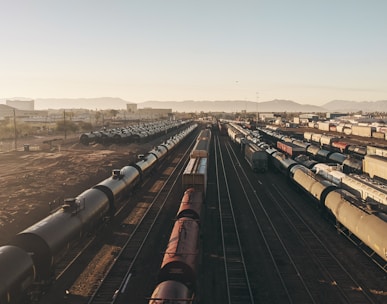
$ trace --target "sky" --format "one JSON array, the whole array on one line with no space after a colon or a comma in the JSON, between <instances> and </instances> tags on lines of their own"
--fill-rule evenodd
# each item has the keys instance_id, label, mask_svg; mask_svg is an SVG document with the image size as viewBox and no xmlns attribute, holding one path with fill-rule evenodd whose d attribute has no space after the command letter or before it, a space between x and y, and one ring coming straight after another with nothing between
<instances>
[{"instance_id":1,"label":"sky","mask_svg":"<svg viewBox=\"0 0 387 304\"><path fill-rule=\"evenodd\" d=\"M44 98L74 98L119 97L129 102L201 100L245 100L262 102L277 99L287 99L303 104L322 105L333 100L372 101L387 99L387 0L191 0L22 0L0 0L0 99L22 97L35 99Z\"/></svg>"}]
</instances>

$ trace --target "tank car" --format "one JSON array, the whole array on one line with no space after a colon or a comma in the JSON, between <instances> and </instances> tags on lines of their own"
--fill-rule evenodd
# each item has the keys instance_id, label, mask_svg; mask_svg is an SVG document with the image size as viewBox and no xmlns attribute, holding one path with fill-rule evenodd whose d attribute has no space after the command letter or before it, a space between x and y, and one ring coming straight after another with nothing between
<instances>
[{"instance_id":1,"label":"tank car","mask_svg":"<svg viewBox=\"0 0 387 304\"><path fill-rule=\"evenodd\" d=\"M347 149L348 154L350 154L359 158L363 158L367 153L367 147L355 145L349 145Z\"/></svg>"},{"instance_id":2,"label":"tank car","mask_svg":"<svg viewBox=\"0 0 387 304\"><path fill-rule=\"evenodd\" d=\"M311 157L315 157L316 156L318 152L321 148L318 146L312 144L307 147L306 152L307 154L313 156Z\"/></svg>"},{"instance_id":3,"label":"tank car","mask_svg":"<svg viewBox=\"0 0 387 304\"><path fill-rule=\"evenodd\" d=\"M142 173L142 176L147 176L152 170L156 164L158 160L156 155L152 153L148 153L139 161L136 164L140 169Z\"/></svg>"},{"instance_id":4,"label":"tank car","mask_svg":"<svg viewBox=\"0 0 387 304\"><path fill-rule=\"evenodd\" d=\"M337 152L332 152L334 153L330 153L327 160L333 162L340 164L343 164L344 162L347 158L347 156L341 153Z\"/></svg>"},{"instance_id":5,"label":"tank car","mask_svg":"<svg viewBox=\"0 0 387 304\"><path fill-rule=\"evenodd\" d=\"M387 263L387 240L385 232L387 231L387 217L385 213L372 212L363 208L361 202L350 193L342 189L338 189L329 193L324 201L326 207L335 217L337 222L349 230L349 234L353 233L359 239L376 253L380 257ZM347 231L338 225L339 230L344 233Z\"/></svg>"},{"instance_id":6,"label":"tank car","mask_svg":"<svg viewBox=\"0 0 387 304\"><path fill-rule=\"evenodd\" d=\"M294 166L298 164L297 162L290 158L288 158L281 152L273 152L275 153L271 154L272 159L274 168L286 176L288 176L288 173L290 169Z\"/></svg>"},{"instance_id":7,"label":"tank car","mask_svg":"<svg viewBox=\"0 0 387 304\"><path fill-rule=\"evenodd\" d=\"M109 199L110 209L113 213L115 209L115 202L121 197L128 194L131 190L139 184L141 180L141 176L142 172L138 166L133 165L131 166L126 166L120 169L116 169L112 171L112 175L98 184L92 187L95 189L97 189L105 193L105 194Z\"/></svg>"},{"instance_id":8,"label":"tank car","mask_svg":"<svg viewBox=\"0 0 387 304\"><path fill-rule=\"evenodd\" d=\"M160 282L171 280L181 282L190 288L194 288L196 284L197 273L199 228L198 222L191 219L183 217L175 222L164 256L158 276L159 283Z\"/></svg>"},{"instance_id":9,"label":"tank car","mask_svg":"<svg viewBox=\"0 0 387 304\"><path fill-rule=\"evenodd\" d=\"M343 161L343 172L346 173L356 173L360 174L363 172L362 161L354 158L352 157L350 157Z\"/></svg>"},{"instance_id":10,"label":"tank car","mask_svg":"<svg viewBox=\"0 0 387 304\"><path fill-rule=\"evenodd\" d=\"M29 254L20 248L8 245L0 247L0 303L4 304L19 303L26 297L28 289L31 286L35 279L35 270L32 258Z\"/></svg>"},{"instance_id":11,"label":"tank car","mask_svg":"<svg viewBox=\"0 0 387 304\"><path fill-rule=\"evenodd\" d=\"M101 133L99 132L90 132L88 133L84 133L80 135L80 143L87 145L99 142L100 141Z\"/></svg>"},{"instance_id":12,"label":"tank car","mask_svg":"<svg viewBox=\"0 0 387 304\"><path fill-rule=\"evenodd\" d=\"M66 200L64 205L54 213L28 228L16 235L11 242L11 245L19 247L31 254L33 259L36 270L36 280L40 282L48 283L52 278L55 266L73 244L79 240L95 226L95 224L109 214L110 206L108 197L101 191L97 189L88 189L76 198Z\"/></svg>"},{"instance_id":13,"label":"tank car","mask_svg":"<svg viewBox=\"0 0 387 304\"><path fill-rule=\"evenodd\" d=\"M149 304L166 304L170 303L177 304L185 304L193 302L193 294L191 290L184 284L177 281L171 280L160 282L154 290L150 299L149 300Z\"/></svg>"},{"instance_id":14,"label":"tank car","mask_svg":"<svg viewBox=\"0 0 387 304\"><path fill-rule=\"evenodd\" d=\"M318 162L314 160L311 160L308 156L304 155L299 155L299 156L295 158L295 161L309 169L312 169Z\"/></svg>"},{"instance_id":15,"label":"tank car","mask_svg":"<svg viewBox=\"0 0 387 304\"><path fill-rule=\"evenodd\" d=\"M330 154L332 154L332 152L324 149L320 149L316 152L318 153L314 156L316 159L325 162L323 161L328 161L329 159Z\"/></svg>"},{"instance_id":16,"label":"tank car","mask_svg":"<svg viewBox=\"0 0 387 304\"><path fill-rule=\"evenodd\" d=\"M319 207L322 207L321 203L329 192L337 188L334 184L322 178L320 178L310 170L300 165L297 165L290 169L291 174L290 175L291 179L298 185L303 188L305 192L317 201Z\"/></svg>"},{"instance_id":17,"label":"tank car","mask_svg":"<svg viewBox=\"0 0 387 304\"><path fill-rule=\"evenodd\" d=\"M305 154L307 149L311 144L300 140L295 140L292 142L295 146L296 145L302 148L303 148L303 154Z\"/></svg>"},{"instance_id":18,"label":"tank car","mask_svg":"<svg viewBox=\"0 0 387 304\"><path fill-rule=\"evenodd\" d=\"M196 220L200 220L201 209L203 202L203 192L199 191L197 191L193 188L190 188L185 191L182 199L180 205L179 209L177 213L177 219L184 217L190 218Z\"/></svg>"}]
</instances>

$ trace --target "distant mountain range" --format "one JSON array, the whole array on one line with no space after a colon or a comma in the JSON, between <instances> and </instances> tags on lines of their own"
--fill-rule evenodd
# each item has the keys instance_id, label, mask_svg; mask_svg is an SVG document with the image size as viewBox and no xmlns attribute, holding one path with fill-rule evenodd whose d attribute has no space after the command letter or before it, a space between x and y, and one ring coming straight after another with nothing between
<instances>
[{"instance_id":1,"label":"distant mountain range","mask_svg":"<svg viewBox=\"0 0 387 304\"><path fill-rule=\"evenodd\" d=\"M360 102L340 100L335 100L320 106L301 104L288 100L281 100L275 99L275 100L264 102L256 102L240 100L212 101L149 101L137 104L137 108L156 108L171 109L175 112L239 112L243 111L252 112L313 112L356 112L360 111L367 112L387 112L387 100L368 102ZM39 110L50 109L78 109L82 108L95 110L118 109L126 109L126 104L131 103L120 98L105 97L99 98L76 98L72 99L58 98L35 99L35 109ZM5 103L5 99L0 99L0 103ZM24 100L29 98L11 98L16 99Z\"/></svg>"}]
</instances>

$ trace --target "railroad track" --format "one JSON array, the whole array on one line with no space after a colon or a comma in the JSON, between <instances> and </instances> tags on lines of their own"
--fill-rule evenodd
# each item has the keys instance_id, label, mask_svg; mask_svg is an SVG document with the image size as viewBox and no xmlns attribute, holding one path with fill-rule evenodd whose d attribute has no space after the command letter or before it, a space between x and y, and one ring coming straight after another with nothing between
<instances>
[{"instance_id":1,"label":"railroad track","mask_svg":"<svg viewBox=\"0 0 387 304\"><path fill-rule=\"evenodd\" d=\"M229 183L225 169L225 166L219 139L220 138L216 137L214 146L215 154L215 163L217 180L218 200L218 206L219 210L223 252L224 257L223 258L226 277L227 303L254 303L253 295L247 271L237 224L233 208L234 208L230 193Z\"/></svg>"},{"instance_id":2,"label":"railroad track","mask_svg":"<svg viewBox=\"0 0 387 304\"><path fill-rule=\"evenodd\" d=\"M325 245L319 237L300 215L291 202L274 183L268 188L262 185L257 189L248 177L243 167L234 165L234 174L242 187L257 228L262 239L273 268L276 272L279 284L275 283L276 289L279 290L278 286L282 286L281 302L298 303L378 303L361 283L357 281L345 267ZM227 150L230 158L234 164L240 162L232 147L228 143Z\"/></svg>"}]
</instances>

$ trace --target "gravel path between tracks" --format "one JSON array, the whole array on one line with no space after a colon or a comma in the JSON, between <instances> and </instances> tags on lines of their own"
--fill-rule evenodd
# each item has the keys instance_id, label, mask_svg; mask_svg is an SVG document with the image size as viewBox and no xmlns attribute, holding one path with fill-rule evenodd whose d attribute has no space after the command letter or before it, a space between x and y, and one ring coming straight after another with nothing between
<instances>
[{"instance_id":1,"label":"gravel path between tracks","mask_svg":"<svg viewBox=\"0 0 387 304\"><path fill-rule=\"evenodd\" d=\"M1 166L0 177L0 246L6 244L16 234L49 215L50 211L61 204L65 198L74 197L111 175L111 170L123 167L136 160L137 154L144 153L153 148L152 143L122 145L124 146L112 145L108 147L98 145L84 146L73 139L66 142L62 142L60 146L52 147L41 145L40 151L16 151L0 153L0 162Z\"/></svg>"}]
</instances>

